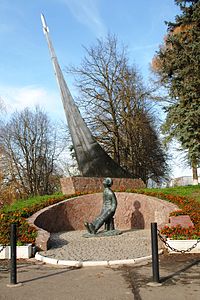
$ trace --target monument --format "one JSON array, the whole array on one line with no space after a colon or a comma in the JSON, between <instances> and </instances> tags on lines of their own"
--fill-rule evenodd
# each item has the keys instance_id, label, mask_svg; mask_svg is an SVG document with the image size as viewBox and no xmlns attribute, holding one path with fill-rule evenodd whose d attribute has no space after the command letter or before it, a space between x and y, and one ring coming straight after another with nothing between
<instances>
[{"instance_id":1,"label":"monument","mask_svg":"<svg viewBox=\"0 0 200 300\"><path fill-rule=\"evenodd\" d=\"M43 31L45 35L47 42L51 58L60 92L69 129L72 140L75 153L79 169L83 177L104 177L131 178L130 174L119 166L104 150L96 140L95 140L86 124L81 115L78 108L75 103L69 90L64 78L57 59L49 34L49 30L46 23L44 15L41 14L41 19L43 27Z\"/></svg>"},{"instance_id":2,"label":"monument","mask_svg":"<svg viewBox=\"0 0 200 300\"><path fill-rule=\"evenodd\" d=\"M95 220L90 223L86 222L84 224L89 234L94 235L96 235L98 230L105 224L105 232L103 232L103 235L115 235L121 233L121 232L115 230L114 221L114 216L117 206L117 199L114 192L111 189L113 182L111 178L105 178L103 182L104 187L103 196L103 202L102 209L100 215L95 218ZM89 237L88 235L85 237Z\"/></svg>"},{"instance_id":3,"label":"monument","mask_svg":"<svg viewBox=\"0 0 200 300\"><path fill-rule=\"evenodd\" d=\"M49 34L49 29L47 26L44 15L41 14L41 18L44 34L46 38L51 58L63 105L72 141L79 170L81 174L81 177L67 177L61 178L61 182L62 192L65 194L72 194L78 192L82 192L101 191L102 188L100 188L103 178L110 177L114 179L114 185L120 188L122 187L126 189L135 188L141 188L146 187L141 179L133 179L131 175L113 160L104 150L101 146L94 138L91 132L87 126L79 111L79 110L74 101L66 83L57 59Z\"/></svg>"}]
</instances>

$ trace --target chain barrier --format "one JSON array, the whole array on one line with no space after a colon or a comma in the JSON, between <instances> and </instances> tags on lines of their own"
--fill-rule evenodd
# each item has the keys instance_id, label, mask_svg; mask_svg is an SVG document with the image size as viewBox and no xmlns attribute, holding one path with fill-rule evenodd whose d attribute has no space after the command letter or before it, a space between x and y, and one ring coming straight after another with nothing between
<instances>
[{"instance_id":1,"label":"chain barrier","mask_svg":"<svg viewBox=\"0 0 200 300\"><path fill-rule=\"evenodd\" d=\"M197 246L200 241L200 239L197 240L196 243L195 242L192 246L185 250L180 250L176 249L173 247L168 244L170 243L168 243L166 238L161 235L159 230L157 230L158 234L158 235L160 239L166 246L168 248L175 252L185 253L189 252Z\"/></svg>"},{"instance_id":2,"label":"chain barrier","mask_svg":"<svg viewBox=\"0 0 200 300\"><path fill-rule=\"evenodd\" d=\"M8 246L6 245L0 245L0 253Z\"/></svg>"},{"instance_id":3,"label":"chain barrier","mask_svg":"<svg viewBox=\"0 0 200 300\"><path fill-rule=\"evenodd\" d=\"M8 246L10 245L7 244L0 244L0 253Z\"/></svg>"}]
</instances>

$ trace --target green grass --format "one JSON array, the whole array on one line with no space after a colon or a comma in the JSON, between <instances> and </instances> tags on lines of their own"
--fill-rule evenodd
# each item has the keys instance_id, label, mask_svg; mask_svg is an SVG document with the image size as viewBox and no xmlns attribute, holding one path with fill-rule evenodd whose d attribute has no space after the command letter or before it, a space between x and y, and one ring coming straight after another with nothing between
<instances>
[{"instance_id":1,"label":"green grass","mask_svg":"<svg viewBox=\"0 0 200 300\"><path fill-rule=\"evenodd\" d=\"M51 195L37 196L24 200L18 200L12 204L4 206L1 211L5 213L12 212L19 210L23 208L30 208L30 207L40 203L44 202L49 199L52 198L58 199L63 197L63 193L56 193L58 194ZM192 198L200 202L200 186L184 186L180 187L168 188L157 189L159 188L149 189L151 188L145 189L141 189L144 191L156 192L160 192L164 194L178 195Z\"/></svg>"},{"instance_id":2,"label":"green grass","mask_svg":"<svg viewBox=\"0 0 200 300\"><path fill-rule=\"evenodd\" d=\"M29 208L34 205L39 204L46 201L47 200L51 198L59 199L59 198L63 197L63 195L62 193L59 193L51 195L37 196L26 199L18 200L12 204L10 205L5 205L2 209L1 211L4 213L13 212L17 210L19 210L23 208Z\"/></svg>"},{"instance_id":3,"label":"green grass","mask_svg":"<svg viewBox=\"0 0 200 300\"><path fill-rule=\"evenodd\" d=\"M200 185L196 186L183 186L166 188L162 188L158 189L159 188L148 189L144 189L145 191L160 192L165 194L169 194L179 196L183 196L192 198L200 202Z\"/></svg>"}]
</instances>

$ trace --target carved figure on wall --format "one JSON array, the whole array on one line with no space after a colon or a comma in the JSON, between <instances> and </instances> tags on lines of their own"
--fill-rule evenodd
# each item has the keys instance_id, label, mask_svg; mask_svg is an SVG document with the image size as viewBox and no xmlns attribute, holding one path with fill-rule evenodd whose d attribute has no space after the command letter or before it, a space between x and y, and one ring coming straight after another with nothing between
<instances>
[{"instance_id":1,"label":"carved figure on wall","mask_svg":"<svg viewBox=\"0 0 200 300\"><path fill-rule=\"evenodd\" d=\"M117 201L115 193L111 190L111 185L112 187L113 182L111 178L105 178L103 182L104 187L103 196L103 202L102 209L100 215L96 217L94 221L90 223L86 222L84 224L87 230L90 234L96 234L97 232L104 223L105 225L105 230L108 231L112 231L115 229L114 224L114 217L113 219L117 206Z\"/></svg>"}]
</instances>

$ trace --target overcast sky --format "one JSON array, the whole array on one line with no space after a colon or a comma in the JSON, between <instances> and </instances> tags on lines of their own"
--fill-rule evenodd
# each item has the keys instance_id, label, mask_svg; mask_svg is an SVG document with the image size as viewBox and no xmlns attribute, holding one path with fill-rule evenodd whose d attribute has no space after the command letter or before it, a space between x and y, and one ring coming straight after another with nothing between
<instances>
[{"instance_id":1,"label":"overcast sky","mask_svg":"<svg viewBox=\"0 0 200 300\"><path fill-rule=\"evenodd\" d=\"M173 21L175 16L178 12L178 7L174 4L174 0L92 0L36 0L32 1L22 0L0 0L0 55L1 59L0 68L0 96L7 106L8 112L34 106L38 103L54 119L65 121L64 113L52 67L47 46L41 25L40 14L44 13L50 31L50 35L62 70L71 64L78 65L85 54L82 46L88 47L95 44L97 38L104 37L109 33L116 34L119 41L128 46L128 54L131 62L136 64L146 81L149 75L149 65L166 32L166 26L164 21ZM191 175L186 168L175 168L174 176ZM72 94L76 93L73 83L73 79L68 75L64 74Z\"/></svg>"}]
</instances>

